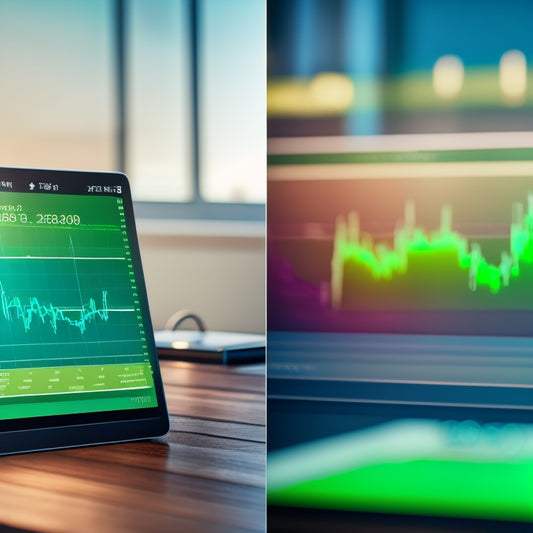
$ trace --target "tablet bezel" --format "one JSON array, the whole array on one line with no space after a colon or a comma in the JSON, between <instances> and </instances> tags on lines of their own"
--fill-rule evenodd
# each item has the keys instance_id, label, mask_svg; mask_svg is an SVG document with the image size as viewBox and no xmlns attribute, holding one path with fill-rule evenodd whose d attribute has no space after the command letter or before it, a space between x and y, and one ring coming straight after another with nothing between
<instances>
[{"instance_id":1,"label":"tablet bezel","mask_svg":"<svg viewBox=\"0 0 533 533\"><path fill-rule=\"evenodd\" d=\"M91 196L111 196L123 198L123 202L127 233L142 319L146 335L149 355L158 407L149 407L134 409L90 412L75 414L58 415L0 420L0 454L7 454L59 448L136 440L164 436L169 430L169 420L151 321L136 229L130 188L127 177L123 173L108 172L0 167L0 192L30 192L30 183L40 181L57 185L58 191L34 191L45 194L64 194L85 195L89 185L100 186L102 191L106 188L107 192L93 192ZM11 183L11 188L4 187L2 182Z\"/></svg>"}]
</instances>

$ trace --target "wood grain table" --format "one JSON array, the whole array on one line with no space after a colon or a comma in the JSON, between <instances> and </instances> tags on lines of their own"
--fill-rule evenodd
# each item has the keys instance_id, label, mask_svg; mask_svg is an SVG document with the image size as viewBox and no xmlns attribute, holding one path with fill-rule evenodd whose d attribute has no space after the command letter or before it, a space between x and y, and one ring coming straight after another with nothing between
<instances>
[{"instance_id":1,"label":"wood grain table","mask_svg":"<svg viewBox=\"0 0 533 533\"><path fill-rule=\"evenodd\" d=\"M162 361L161 366L171 421L171 433L163 439L61 450L0 457L0 531L86 532L245 531L265 531L265 413L263 365L232 367L168 361Z\"/></svg>"}]
</instances>

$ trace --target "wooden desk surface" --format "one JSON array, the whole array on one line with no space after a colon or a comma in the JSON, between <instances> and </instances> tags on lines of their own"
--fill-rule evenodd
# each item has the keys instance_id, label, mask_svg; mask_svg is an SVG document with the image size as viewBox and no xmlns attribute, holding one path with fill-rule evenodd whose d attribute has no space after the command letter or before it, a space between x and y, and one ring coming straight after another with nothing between
<instances>
[{"instance_id":1,"label":"wooden desk surface","mask_svg":"<svg viewBox=\"0 0 533 533\"><path fill-rule=\"evenodd\" d=\"M171 423L171 433L160 440L107 445L0 457L0 531L24 530L53 532L88 531L92 532L227 531L265 531L265 420L264 375L251 375L245 367L227 367L162 361L161 365Z\"/></svg>"}]
</instances>

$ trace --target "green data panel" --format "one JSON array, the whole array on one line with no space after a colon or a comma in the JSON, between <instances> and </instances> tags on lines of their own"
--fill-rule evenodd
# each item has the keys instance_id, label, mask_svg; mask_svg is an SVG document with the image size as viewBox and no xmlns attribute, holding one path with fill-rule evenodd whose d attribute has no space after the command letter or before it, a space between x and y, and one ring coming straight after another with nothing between
<instances>
[{"instance_id":1,"label":"green data panel","mask_svg":"<svg viewBox=\"0 0 533 533\"><path fill-rule=\"evenodd\" d=\"M508 520L533 520L533 431L529 424L479 424L473 420L445 421L426 419L399 419L352 432L325 438L270 453L268 460L268 501L270 505L436 516L448 516Z\"/></svg>"},{"instance_id":2,"label":"green data panel","mask_svg":"<svg viewBox=\"0 0 533 533\"><path fill-rule=\"evenodd\" d=\"M269 504L374 512L405 513L531 521L533 517L533 504L531 500L533 461L515 462L471 462L451 460L420 460L374 465L338 474L324 479L307 481L286 489L269 493Z\"/></svg>"},{"instance_id":3,"label":"green data panel","mask_svg":"<svg viewBox=\"0 0 533 533\"><path fill-rule=\"evenodd\" d=\"M120 365L65 367L17 369L0 371L0 398L16 396L29 396L45 394L51 394L134 389L151 387L153 382L148 364L133 364L131 365Z\"/></svg>"}]
</instances>

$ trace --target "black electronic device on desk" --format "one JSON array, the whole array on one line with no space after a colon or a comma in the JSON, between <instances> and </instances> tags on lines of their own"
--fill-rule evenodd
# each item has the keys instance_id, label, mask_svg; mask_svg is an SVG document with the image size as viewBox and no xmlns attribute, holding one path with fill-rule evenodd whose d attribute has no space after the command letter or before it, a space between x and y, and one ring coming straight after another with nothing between
<instances>
[{"instance_id":1,"label":"black electronic device on desk","mask_svg":"<svg viewBox=\"0 0 533 533\"><path fill-rule=\"evenodd\" d=\"M265 361L265 335L217 331L206 331L203 321L195 314L185 309L174 314L167 322L166 329L155 331L155 338L158 354L160 358L174 359L184 361L206 363L231 364L256 363ZM185 320L193 320L200 330L183 330L177 329Z\"/></svg>"},{"instance_id":2,"label":"black electronic device on desk","mask_svg":"<svg viewBox=\"0 0 533 533\"><path fill-rule=\"evenodd\" d=\"M135 227L131 196L127 178L121 173L84 172L0 167L0 454L130 440L160 436L168 433L169 423L150 319Z\"/></svg>"}]
</instances>

